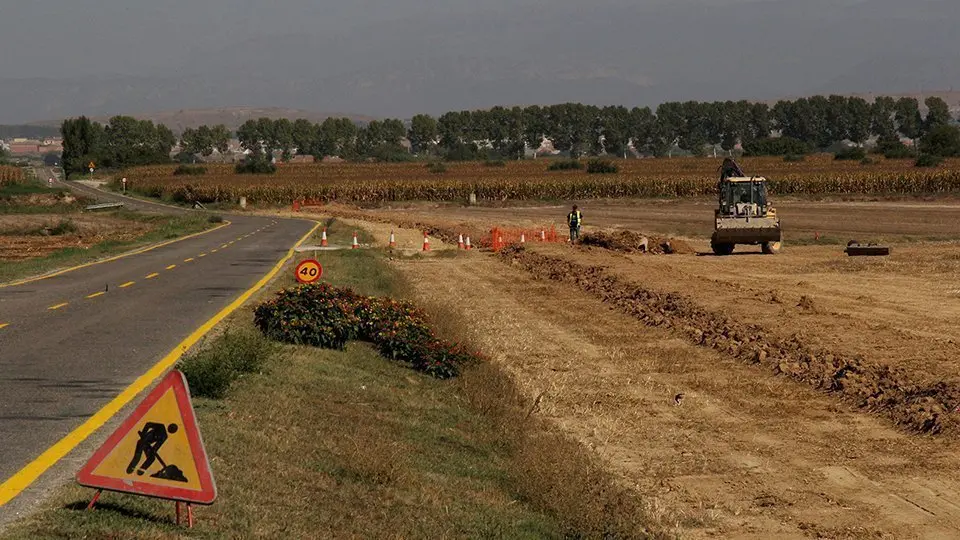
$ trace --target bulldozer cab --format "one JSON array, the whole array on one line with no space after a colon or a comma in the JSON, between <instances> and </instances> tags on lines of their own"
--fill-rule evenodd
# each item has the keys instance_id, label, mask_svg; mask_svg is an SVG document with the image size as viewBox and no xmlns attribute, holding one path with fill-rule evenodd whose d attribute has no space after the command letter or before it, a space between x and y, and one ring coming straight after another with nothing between
<instances>
[{"instance_id":1,"label":"bulldozer cab","mask_svg":"<svg viewBox=\"0 0 960 540\"><path fill-rule=\"evenodd\" d=\"M765 179L761 177L738 177L724 179L720 182L719 191L719 213L722 215L740 217L753 217L766 215L767 206L767 197Z\"/></svg>"}]
</instances>

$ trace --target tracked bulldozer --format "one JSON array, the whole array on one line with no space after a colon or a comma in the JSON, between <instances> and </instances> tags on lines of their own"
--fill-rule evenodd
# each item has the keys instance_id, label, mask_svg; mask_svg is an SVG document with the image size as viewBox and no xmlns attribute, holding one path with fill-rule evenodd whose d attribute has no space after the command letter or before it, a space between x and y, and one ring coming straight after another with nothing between
<instances>
[{"instance_id":1,"label":"tracked bulldozer","mask_svg":"<svg viewBox=\"0 0 960 540\"><path fill-rule=\"evenodd\" d=\"M715 229L712 236L711 245L713 252L718 255L728 255L733 253L736 245L760 245L763 253L774 254L780 252L782 240L780 220L767 198L766 181L765 177L747 176L733 159L726 158L721 166L718 187L718 207L715 211Z\"/></svg>"}]
</instances>

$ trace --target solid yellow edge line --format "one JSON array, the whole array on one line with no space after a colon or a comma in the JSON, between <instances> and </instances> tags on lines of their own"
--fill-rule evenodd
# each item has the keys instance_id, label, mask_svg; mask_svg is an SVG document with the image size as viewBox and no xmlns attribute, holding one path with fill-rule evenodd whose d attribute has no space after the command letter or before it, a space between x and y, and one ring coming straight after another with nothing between
<instances>
[{"instance_id":1,"label":"solid yellow edge line","mask_svg":"<svg viewBox=\"0 0 960 540\"><path fill-rule=\"evenodd\" d=\"M208 230L203 231L136 250L105 259L91 262L68 268L52 273L3 284L0 282L0 288L16 286L34 282L54 277L80 269L113 261L147 252L178 242L212 232L232 224L231 222L226 220L223 224Z\"/></svg>"},{"instance_id":2,"label":"solid yellow edge line","mask_svg":"<svg viewBox=\"0 0 960 540\"><path fill-rule=\"evenodd\" d=\"M294 255L296 249L321 226L316 222L315 226L301 238L275 266L259 281L230 304L198 328L148 371L139 377L120 394L82 424L45 451L38 457L0 485L0 507L6 504L36 480L41 475L107 422L115 414L177 362L184 353L220 322L243 304L254 294L266 285Z\"/></svg>"}]
</instances>

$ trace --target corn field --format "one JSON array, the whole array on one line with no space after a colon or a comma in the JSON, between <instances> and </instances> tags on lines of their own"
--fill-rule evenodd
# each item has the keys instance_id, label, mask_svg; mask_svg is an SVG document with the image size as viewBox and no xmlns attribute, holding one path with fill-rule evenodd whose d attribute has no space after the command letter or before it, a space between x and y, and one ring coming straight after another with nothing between
<instances>
[{"instance_id":1,"label":"corn field","mask_svg":"<svg viewBox=\"0 0 960 540\"><path fill-rule=\"evenodd\" d=\"M20 167L0 165L0 185L2 185L19 182L23 180L23 172Z\"/></svg>"},{"instance_id":2,"label":"corn field","mask_svg":"<svg viewBox=\"0 0 960 540\"><path fill-rule=\"evenodd\" d=\"M464 201L474 192L480 200L562 200L637 197L694 197L714 194L721 158L664 158L618 161L619 174L593 175L580 171L548 172L549 159L508 162L506 167L487 167L475 162L447 164L445 173L434 174L422 163L389 164L345 163L281 164L274 175L236 175L232 165L207 165L206 175L185 178L172 175L175 166L153 166L130 169L122 174L128 178L128 188L145 195L183 202L202 202L235 201L243 195L252 204L288 205L294 200L309 199L365 204L398 201ZM938 168L915 168L912 160L882 160L868 164L835 160L829 155L810 156L804 162L787 162L775 157L747 158L740 161L746 173L767 177L772 195L803 194L893 194L944 193L960 191L960 160L950 160Z\"/></svg>"}]
</instances>

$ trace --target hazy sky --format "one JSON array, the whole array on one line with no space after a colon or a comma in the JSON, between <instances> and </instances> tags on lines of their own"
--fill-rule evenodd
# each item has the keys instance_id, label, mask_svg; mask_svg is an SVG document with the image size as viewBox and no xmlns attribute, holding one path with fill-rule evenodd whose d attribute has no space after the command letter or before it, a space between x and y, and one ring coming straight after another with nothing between
<instances>
[{"instance_id":1,"label":"hazy sky","mask_svg":"<svg viewBox=\"0 0 960 540\"><path fill-rule=\"evenodd\" d=\"M898 92L960 84L960 1L954 0L568 0L355 0L334 3L305 0L49 0L45 2L5 1L0 10L0 123L83 113L98 114L218 106L278 106L408 117L416 112L567 100L649 106L668 99L764 99L821 92Z\"/></svg>"}]
</instances>

